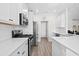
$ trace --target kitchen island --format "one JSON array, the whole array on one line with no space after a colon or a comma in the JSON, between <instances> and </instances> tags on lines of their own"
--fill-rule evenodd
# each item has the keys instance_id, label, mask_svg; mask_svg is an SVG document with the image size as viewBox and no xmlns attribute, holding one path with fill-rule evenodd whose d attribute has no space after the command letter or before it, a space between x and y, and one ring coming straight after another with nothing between
<instances>
[{"instance_id":1,"label":"kitchen island","mask_svg":"<svg viewBox=\"0 0 79 59\"><path fill-rule=\"evenodd\" d=\"M75 35L75 36L61 37L52 37L52 55L57 56L79 56L79 35Z\"/></svg>"}]
</instances>

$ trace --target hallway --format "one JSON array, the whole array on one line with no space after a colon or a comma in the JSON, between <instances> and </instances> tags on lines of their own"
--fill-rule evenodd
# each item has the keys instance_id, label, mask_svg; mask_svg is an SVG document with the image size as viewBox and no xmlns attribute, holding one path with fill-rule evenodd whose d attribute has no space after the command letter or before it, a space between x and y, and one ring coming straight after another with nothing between
<instances>
[{"instance_id":1,"label":"hallway","mask_svg":"<svg viewBox=\"0 0 79 59\"><path fill-rule=\"evenodd\" d=\"M33 47L32 54L32 56L52 56L52 42L49 42L47 38L41 38L41 42L38 43L38 46Z\"/></svg>"}]
</instances>

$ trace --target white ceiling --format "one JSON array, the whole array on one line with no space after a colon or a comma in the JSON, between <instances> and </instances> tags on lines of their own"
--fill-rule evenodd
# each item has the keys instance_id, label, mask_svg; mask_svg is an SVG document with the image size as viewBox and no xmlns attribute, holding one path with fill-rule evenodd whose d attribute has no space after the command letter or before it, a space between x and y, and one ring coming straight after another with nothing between
<instances>
[{"instance_id":1,"label":"white ceiling","mask_svg":"<svg viewBox=\"0 0 79 59\"><path fill-rule=\"evenodd\" d=\"M32 11L35 11L39 13L56 13L62 11L66 8L72 8L70 7L74 8L72 7L78 7L79 5L78 3L27 3L28 8Z\"/></svg>"}]
</instances>

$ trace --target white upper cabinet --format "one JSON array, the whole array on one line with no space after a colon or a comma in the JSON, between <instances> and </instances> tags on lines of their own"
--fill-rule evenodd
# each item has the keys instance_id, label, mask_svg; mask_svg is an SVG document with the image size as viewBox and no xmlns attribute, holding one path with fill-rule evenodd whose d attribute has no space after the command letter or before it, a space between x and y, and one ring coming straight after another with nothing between
<instances>
[{"instance_id":1,"label":"white upper cabinet","mask_svg":"<svg viewBox=\"0 0 79 59\"><path fill-rule=\"evenodd\" d=\"M17 6L18 8L17 4L13 3L12 2L9 6L9 12L10 16L9 14L9 20L11 20L15 22L15 24L18 24L18 11Z\"/></svg>"},{"instance_id":2,"label":"white upper cabinet","mask_svg":"<svg viewBox=\"0 0 79 59\"><path fill-rule=\"evenodd\" d=\"M66 17L64 13L62 14L61 15L61 27L66 27Z\"/></svg>"},{"instance_id":3,"label":"white upper cabinet","mask_svg":"<svg viewBox=\"0 0 79 59\"><path fill-rule=\"evenodd\" d=\"M22 5L18 3L10 3L9 7L10 5L9 9L10 13L10 18L9 19L14 21L16 25L19 25L19 13L21 13L22 9Z\"/></svg>"},{"instance_id":4,"label":"white upper cabinet","mask_svg":"<svg viewBox=\"0 0 79 59\"><path fill-rule=\"evenodd\" d=\"M66 27L66 17L65 13L63 13L57 16L57 22L56 23L57 27Z\"/></svg>"},{"instance_id":5,"label":"white upper cabinet","mask_svg":"<svg viewBox=\"0 0 79 59\"><path fill-rule=\"evenodd\" d=\"M10 3L10 8L9 6L10 14L10 18L8 18L14 21L16 25L19 25L19 13L23 13L27 14L28 11L27 8L28 9L26 5L27 4L17 3ZM27 10L27 12L25 12L26 10ZM24 9L25 11L23 11Z\"/></svg>"},{"instance_id":6,"label":"white upper cabinet","mask_svg":"<svg viewBox=\"0 0 79 59\"><path fill-rule=\"evenodd\" d=\"M19 25L19 13L22 13L24 8L26 9L27 7L26 4L18 3L0 3L0 22L10 24ZM26 5L26 8L25 7Z\"/></svg>"},{"instance_id":7,"label":"white upper cabinet","mask_svg":"<svg viewBox=\"0 0 79 59\"><path fill-rule=\"evenodd\" d=\"M7 3L0 3L0 21L5 21L3 20L8 21L9 19L9 4Z\"/></svg>"}]
</instances>

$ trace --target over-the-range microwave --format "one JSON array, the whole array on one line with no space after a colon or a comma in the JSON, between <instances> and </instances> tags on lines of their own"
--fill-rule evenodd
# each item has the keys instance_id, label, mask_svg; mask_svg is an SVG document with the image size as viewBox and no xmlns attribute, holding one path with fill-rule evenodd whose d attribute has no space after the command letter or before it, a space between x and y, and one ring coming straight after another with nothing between
<instances>
[{"instance_id":1,"label":"over-the-range microwave","mask_svg":"<svg viewBox=\"0 0 79 59\"><path fill-rule=\"evenodd\" d=\"M19 24L22 25L28 25L28 19L24 13L19 13Z\"/></svg>"}]
</instances>

